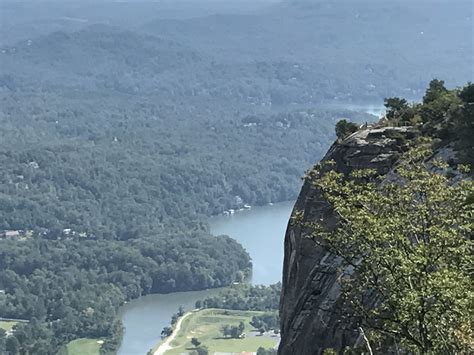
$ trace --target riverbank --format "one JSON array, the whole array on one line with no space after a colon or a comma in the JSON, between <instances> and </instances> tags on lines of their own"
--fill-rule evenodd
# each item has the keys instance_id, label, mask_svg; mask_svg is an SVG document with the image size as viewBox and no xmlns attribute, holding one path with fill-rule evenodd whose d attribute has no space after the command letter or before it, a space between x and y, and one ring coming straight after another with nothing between
<instances>
[{"instance_id":1,"label":"riverbank","mask_svg":"<svg viewBox=\"0 0 474 355\"><path fill-rule=\"evenodd\" d=\"M185 319L192 315L192 313L197 311L199 310L194 310L184 314L183 316L179 318L173 329L173 330L172 334L165 339L165 341L157 345L156 349L151 353L154 355L162 355L167 351L171 349L172 349L171 342L175 339L177 335L180 331L181 327L182 324Z\"/></svg>"},{"instance_id":2,"label":"riverbank","mask_svg":"<svg viewBox=\"0 0 474 355\"><path fill-rule=\"evenodd\" d=\"M246 311L230 310L211 308L190 311L178 320L172 334L162 343L157 346L151 354L156 355L176 355L188 352L196 349L196 345L191 342L192 338L196 338L200 344L198 345L208 348L209 354L218 353L237 353L248 352L252 353L256 352L259 347L268 348L274 348L279 343L279 336L270 331L262 334L250 324L253 317L264 315L266 312L258 311ZM234 338L222 335L222 329L225 326L233 326L237 327L242 323L244 327L242 336Z\"/></svg>"},{"instance_id":3,"label":"riverbank","mask_svg":"<svg viewBox=\"0 0 474 355\"><path fill-rule=\"evenodd\" d=\"M116 355L145 354L151 349L155 350L163 328L170 325L171 318L178 310L180 306L186 310L195 309L195 302L215 295L222 291L225 288L219 288L200 291L179 292L168 294L154 294L141 297L126 304L121 310L120 316L124 326L123 339L118 351Z\"/></svg>"},{"instance_id":4,"label":"riverbank","mask_svg":"<svg viewBox=\"0 0 474 355\"><path fill-rule=\"evenodd\" d=\"M249 210L242 211L231 216L212 217L209 221L212 234L217 235L225 234L240 242L251 255L253 266L252 284L268 285L281 281L283 258L283 245L284 235L289 217L295 201L289 201L268 206L254 207ZM124 327L123 340L117 355L143 354L156 346L161 330L169 325L171 317L181 305L185 310L194 309L196 301L201 300L219 293L223 289L211 289L211 290L148 295L132 301L125 305L121 310L121 319Z\"/></svg>"}]
</instances>

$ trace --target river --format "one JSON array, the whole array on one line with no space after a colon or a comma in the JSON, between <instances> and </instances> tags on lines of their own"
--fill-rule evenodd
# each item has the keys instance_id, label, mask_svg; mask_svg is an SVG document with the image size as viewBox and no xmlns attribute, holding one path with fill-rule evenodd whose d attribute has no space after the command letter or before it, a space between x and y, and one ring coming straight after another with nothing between
<instances>
[{"instance_id":1,"label":"river","mask_svg":"<svg viewBox=\"0 0 474 355\"><path fill-rule=\"evenodd\" d=\"M288 221L294 202L284 202L270 206L256 207L249 210L237 212L233 215L210 218L211 232L215 235L226 234L239 241L250 254L253 264L252 283L257 284L271 284L281 281L283 260L283 245L284 235ZM172 315L181 305L186 309L192 309L196 301L218 292L220 290L207 290L194 292L180 292L164 295L159 294L144 296L125 305L121 311L121 315L124 328L124 337L117 355L144 355L159 341L161 329L169 324Z\"/></svg>"},{"instance_id":2,"label":"river","mask_svg":"<svg viewBox=\"0 0 474 355\"><path fill-rule=\"evenodd\" d=\"M218 216L210 219L211 230L214 235L226 234L239 241L250 254L253 264L252 283L257 284L272 284L281 280L283 260L283 239L287 224L294 202L285 202L269 206L257 207L248 210L237 212L231 216ZM142 297L129 303L122 308L121 315L124 326L124 338L117 355L144 355L159 341L161 329L169 324L172 315L181 305L186 309L192 309L196 301L220 291L218 290L207 290L195 292L182 292L165 295L150 295ZM334 107L366 112L379 117L386 109L379 105L335 104Z\"/></svg>"}]
</instances>

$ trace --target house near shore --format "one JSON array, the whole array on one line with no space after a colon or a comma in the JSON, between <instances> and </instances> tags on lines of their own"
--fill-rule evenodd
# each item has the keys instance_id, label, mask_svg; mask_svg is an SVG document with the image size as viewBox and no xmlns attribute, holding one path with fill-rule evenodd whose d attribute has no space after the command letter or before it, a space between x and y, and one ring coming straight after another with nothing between
<instances>
[{"instance_id":1,"label":"house near shore","mask_svg":"<svg viewBox=\"0 0 474 355\"><path fill-rule=\"evenodd\" d=\"M20 237L22 235L20 231L16 230L3 230L5 231L0 231L0 239L12 239Z\"/></svg>"},{"instance_id":2,"label":"house near shore","mask_svg":"<svg viewBox=\"0 0 474 355\"><path fill-rule=\"evenodd\" d=\"M33 235L33 230L0 230L0 240L13 239L20 239L31 238Z\"/></svg>"}]
</instances>

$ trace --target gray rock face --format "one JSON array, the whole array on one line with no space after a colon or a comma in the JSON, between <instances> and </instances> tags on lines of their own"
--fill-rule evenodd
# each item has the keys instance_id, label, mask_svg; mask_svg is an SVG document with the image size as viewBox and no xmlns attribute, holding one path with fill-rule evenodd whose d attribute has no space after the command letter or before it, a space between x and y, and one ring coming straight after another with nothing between
<instances>
[{"instance_id":1,"label":"gray rock face","mask_svg":"<svg viewBox=\"0 0 474 355\"><path fill-rule=\"evenodd\" d=\"M325 348L342 349L346 346L357 345L360 341L360 334L348 324L344 324L338 315L334 312L339 302L340 290L337 280L342 271L337 269L341 264L337 257L331 255L323 248L315 245L300 226L294 225L290 221L285 238L285 250L282 292L280 305L281 333L280 354L289 355L321 354ZM388 173L402 153L408 149L408 142L416 136L416 131L410 127L369 128L358 131L341 142L335 142L322 160L334 160L336 169L347 174L355 169L370 168L377 170L381 174ZM321 193L310 181L305 181L293 211L293 216L297 212L304 212L304 221L309 222L323 217L330 228L335 222L330 206Z\"/></svg>"}]
</instances>

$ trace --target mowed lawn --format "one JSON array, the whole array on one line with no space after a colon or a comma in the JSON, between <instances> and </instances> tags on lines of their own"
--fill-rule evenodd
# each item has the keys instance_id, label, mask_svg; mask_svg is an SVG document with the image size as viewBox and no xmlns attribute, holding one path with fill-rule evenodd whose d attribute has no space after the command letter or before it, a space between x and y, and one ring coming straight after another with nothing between
<instances>
[{"instance_id":1,"label":"mowed lawn","mask_svg":"<svg viewBox=\"0 0 474 355\"><path fill-rule=\"evenodd\" d=\"M2 329L6 331L7 332L11 331L12 327L16 324L18 323L14 321L0 321L0 329Z\"/></svg>"},{"instance_id":2,"label":"mowed lawn","mask_svg":"<svg viewBox=\"0 0 474 355\"><path fill-rule=\"evenodd\" d=\"M216 309L206 309L194 313L183 321L181 328L171 345L173 349L166 352L165 355L176 355L192 351L195 347L190 343L193 337L198 338L202 345L208 347L210 355L216 352L256 352L259 347L270 348L275 347L279 339L278 337L268 335L260 336L256 330L249 324L253 316L263 314L266 312L246 311L239 311ZM221 332L221 328L225 325L233 325L238 326L241 321L245 324L245 329L246 337L241 339L224 338Z\"/></svg>"},{"instance_id":3,"label":"mowed lawn","mask_svg":"<svg viewBox=\"0 0 474 355\"><path fill-rule=\"evenodd\" d=\"M100 350L101 344L98 343L99 339L89 339L84 338L80 339L77 339L68 343L67 348L67 355L100 355Z\"/></svg>"}]
</instances>

